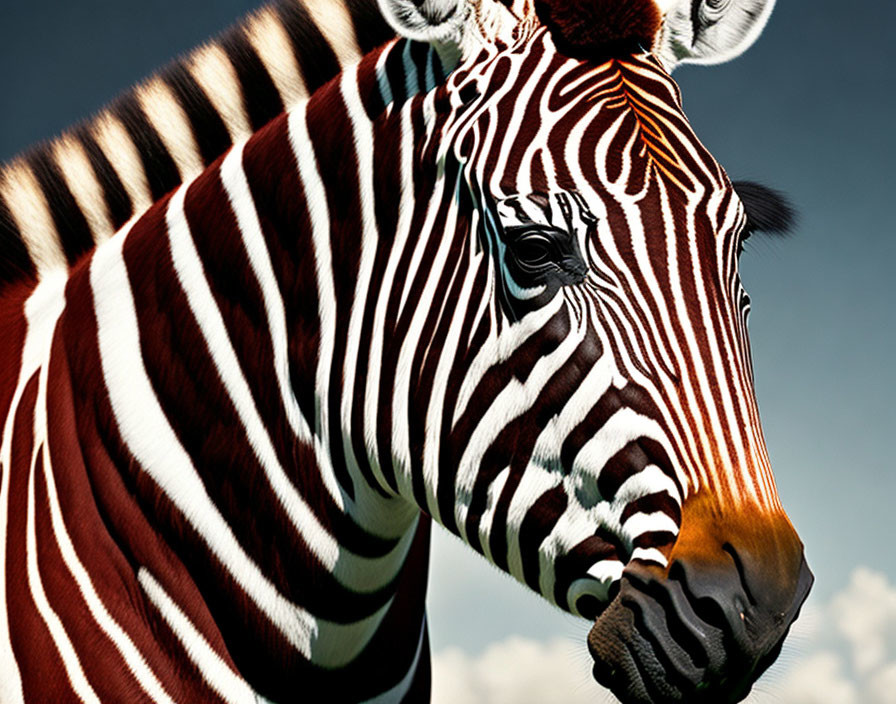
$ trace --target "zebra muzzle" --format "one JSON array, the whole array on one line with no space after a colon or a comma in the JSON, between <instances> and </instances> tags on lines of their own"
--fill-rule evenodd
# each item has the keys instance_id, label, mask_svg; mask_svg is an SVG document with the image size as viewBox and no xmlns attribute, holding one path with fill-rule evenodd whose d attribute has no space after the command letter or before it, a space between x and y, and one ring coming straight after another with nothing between
<instances>
[{"instance_id":1,"label":"zebra muzzle","mask_svg":"<svg viewBox=\"0 0 896 704\"><path fill-rule=\"evenodd\" d=\"M745 699L755 681L777 658L785 638L814 582L795 533L783 514L769 518L753 514L723 521L717 514L709 524L700 520L689 523L686 508L680 537L671 554L668 567L634 561L624 571L617 596L596 620L587 640L594 661L594 679L610 689L625 704L662 704L674 702L728 704Z\"/></svg>"}]
</instances>

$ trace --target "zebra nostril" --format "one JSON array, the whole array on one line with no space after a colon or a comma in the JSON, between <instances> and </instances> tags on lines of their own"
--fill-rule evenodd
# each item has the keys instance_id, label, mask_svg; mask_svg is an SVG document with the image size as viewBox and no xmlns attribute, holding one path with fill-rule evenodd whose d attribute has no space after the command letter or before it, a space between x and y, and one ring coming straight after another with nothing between
<instances>
[{"instance_id":1,"label":"zebra nostril","mask_svg":"<svg viewBox=\"0 0 896 704\"><path fill-rule=\"evenodd\" d=\"M729 622L722 605L725 601L724 597L719 598L719 592L728 590L729 585L725 584L715 575L704 581L698 571L693 569L680 560L675 560L670 567L668 578L672 582L678 583L683 593L689 602L694 614L700 621L721 631L727 631ZM738 609L739 615L744 616L743 610Z\"/></svg>"},{"instance_id":2,"label":"zebra nostril","mask_svg":"<svg viewBox=\"0 0 896 704\"><path fill-rule=\"evenodd\" d=\"M695 617L718 634L718 653L710 653L710 659L726 663L719 673L737 679L757 676L774 661L776 654L808 591L802 582L812 583L807 579L796 580L793 575L762 569L754 563L748 553L740 552L730 543L724 543L720 552L731 560L719 559L712 563L701 561L691 563L686 559L678 558L669 569L669 579L679 583ZM785 580L790 580L791 588L782 588L779 583Z\"/></svg>"},{"instance_id":3,"label":"zebra nostril","mask_svg":"<svg viewBox=\"0 0 896 704\"><path fill-rule=\"evenodd\" d=\"M746 574L744 565L735 547L730 542L725 542L722 546L722 551L726 553L731 557L738 575L743 592L747 599L750 605L754 605L758 602L751 592L750 584Z\"/></svg>"},{"instance_id":4,"label":"zebra nostril","mask_svg":"<svg viewBox=\"0 0 896 704\"><path fill-rule=\"evenodd\" d=\"M579 598L576 602L576 608L581 616L590 621L594 620L599 616L601 604L596 597L590 595L586 595Z\"/></svg>"}]
</instances>

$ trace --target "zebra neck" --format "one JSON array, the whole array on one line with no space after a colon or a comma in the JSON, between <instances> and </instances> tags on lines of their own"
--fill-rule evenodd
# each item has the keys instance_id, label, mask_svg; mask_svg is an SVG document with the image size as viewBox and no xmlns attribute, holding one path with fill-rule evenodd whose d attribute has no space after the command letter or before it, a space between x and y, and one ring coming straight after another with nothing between
<instances>
[{"instance_id":1,"label":"zebra neck","mask_svg":"<svg viewBox=\"0 0 896 704\"><path fill-rule=\"evenodd\" d=\"M80 345L75 321L96 318L96 367L71 375L75 399L87 399L81 417L96 405L101 422L82 431L83 445L104 447L107 457L85 467L92 481L107 485L111 464L132 495L142 533L123 520L114 526L114 540L134 565L140 588L166 620L174 603L213 648L227 655L250 683L273 683L262 693L279 699L304 681L321 680L352 702L414 680L421 651L428 526L416 507L379 480L379 462L354 423L364 416L362 371L368 364L360 345L372 322L362 302L390 238L377 236L390 218L380 211L402 184L389 166L388 145L398 144L399 115L386 112L376 66L383 56L322 89L308 105L274 121L190 183L155 205L129 229L99 247L87 265L76 270L68 286L68 306L63 316L67 345ZM360 663L377 676L342 683L331 673ZM397 665L386 660L384 644L398 638L403 654ZM101 515L118 513L114 497L97 499ZM139 540L151 534L165 557L148 553ZM383 145L383 160L373 159L374 145ZM87 356L70 354L84 366Z\"/></svg>"},{"instance_id":2,"label":"zebra neck","mask_svg":"<svg viewBox=\"0 0 896 704\"><path fill-rule=\"evenodd\" d=\"M354 424L372 417L366 410L368 362L358 342L371 328L371 312L359 301L376 300L391 288L377 263L405 253L392 247L388 224L401 216L390 188L414 199L405 177L396 181L394 163L414 151L414 129L396 140L395 127L421 121L419 107L386 110L383 85L396 95L414 90L405 46L394 45L355 73L355 86L332 82L305 108L276 120L80 261L70 275L45 279L24 304L24 318L2 345L21 368L5 423L4 467L0 511L19 506L0 527L31 555L23 593L13 594L29 627L21 662L44 663L36 654L63 654L43 671L65 670L99 700L118 700L149 667L177 701L211 701L210 690L246 695L248 689L284 702L316 685L337 701L422 700L427 684L424 606L429 522L414 505L377 480L391 449L371 446ZM70 673L111 659L122 664L88 680ZM373 133L373 171L366 171L372 148L352 150L364 130ZM25 574L26 554L8 554L13 574ZM39 625L56 613L65 614L65 632ZM28 593L41 595L38 614ZM18 311L23 301L3 300ZM380 388L393 386L387 373Z\"/></svg>"}]
</instances>

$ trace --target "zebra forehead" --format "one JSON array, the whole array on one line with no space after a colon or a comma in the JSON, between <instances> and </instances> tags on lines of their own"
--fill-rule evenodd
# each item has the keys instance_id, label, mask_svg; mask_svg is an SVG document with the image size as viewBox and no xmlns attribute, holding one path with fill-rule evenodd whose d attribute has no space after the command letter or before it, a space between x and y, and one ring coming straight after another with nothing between
<instances>
[{"instance_id":1,"label":"zebra forehead","mask_svg":"<svg viewBox=\"0 0 896 704\"><path fill-rule=\"evenodd\" d=\"M642 196L652 179L659 178L677 191L689 194L728 190L728 182L721 167L698 140L684 114L677 85L660 64L649 55L637 54L597 62L570 58L558 53L549 34L542 29L525 44L485 58L482 65L459 80L458 91L462 93L468 80L478 83L478 97L470 107L470 117L463 117L466 126L457 132L459 152L467 157L475 155L495 196L541 191L593 191L614 199Z\"/></svg>"},{"instance_id":2,"label":"zebra forehead","mask_svg":"<svg viewBox=\"0 0 896 704\"><path fill-rule=\"evenodd\" d=\"M516 25L512 36L517 39L539 26L545 26L566 55L587 58L610 55L619 51L629 51L633 47L652 48L661 32L664 10L656 0L498 0L497 4L486 0L466 0L470 11L468 18L484 38L493 39L503 34L502 21L496 18L492 5L502 5L508 9Z\"/></svg>"}]
</instances>

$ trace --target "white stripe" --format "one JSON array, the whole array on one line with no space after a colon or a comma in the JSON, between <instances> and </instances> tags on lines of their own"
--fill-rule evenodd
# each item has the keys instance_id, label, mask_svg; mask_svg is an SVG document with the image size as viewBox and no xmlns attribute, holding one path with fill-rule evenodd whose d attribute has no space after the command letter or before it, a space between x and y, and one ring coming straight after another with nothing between
<instances>
[{"instance_id":1,"label":"white stripe","mask_svg":"<svg viewBox=\"0 0 896 704\"><path fill-rule=\"evenodd\" d=\"M101 185L80 142L72 138L64 136L53 144L54 155L63 177L90 229L94 242L98 244L111 236L114 230Z\"/></svg>"},{"instance_id":2,"label":"white stripe","mask_svg":"<svg viewBox=\"0 0 896 704\"><path fill-rule=\"evenodd\" d=\"M460 534L467 540L466 517L474 485L478 477L483 458L498 436L512 420L529 412L548 381L574 354L583 337L583 330L572 330L553 352L542 357L535 363L524 383L514 376L494 397L471 436L459 464L455 481L457 501L455 512ZM508 534L508 564L510 573L522 581L523 577L518 536L520 526L530 507L548 490L556 486L562 477L559 473L544 471L530 463L509 503L506 526L498 526L499 530L506 527ZM517 332L516 326L506 328L502 337L515 337ZM562 307L563 296L557 295L554 300L560 299Z\"/></svg>"},{"instance_id":3,"label":"white stripe","mask_svg":"<svg viewBox=\"0 0 896 704\"><path fill-rule=\"evenodd\" d=\"M0 196L5 201L40 278L46 276L48 272L59 269L67 269L67 260L47 202L36 178L30 167L24 161L15 161L5 167L0 176Z\"/></svg>"},{"instance_id":4,"label":"white stripe","mask_svg":"<svg viewBox=\"0 0 896 704\"><path fill-rule=\"evenodd\" d=\"M607 603L609 596L609 590L613 583L620 579L625 566L617 559L606 559L598 562L591 566L587 572L588 576L574 580L567 590L567 603L574 614L581 615L578 610L577 601L583 596L587 595L595 597L602 603Z\"/></svg>"},{"instance_id":5,"label":"white stripe","mask_svg":"<svg viewBox=\"0 0 896 704\"><path fill-rule=\"evenodd\" d=\"M382 607L372 614L358 621L346 624L336 623L319 619L319 633L312 643L312 660L316 665L330 669L342 668L354 660L367 645L378 629L383 619L393 605L394 597L390 598Z\"/></svg>"},{"instance_id":6,"label":"white stripe","mask_svg":"<svg viewBox=\"0 0 896 704\"><path fill-rule=\"evenodd\" d=\"M269 251L266 244L242 162L245 145L241 143L233 148L221 164L220 173L222 182L237 221L238 227L249 261L263 297L273 353L276 378L288 421L295 435L304 443L310 443L312 439L311 430L300 409L290 383L285 305L280 291L277 286ZM341 498L338 489L331 487L330 493L339 503ZM332 483L333 479L329 473L324 473L324 480Z\"/></svg>"},{"instance_id":7,"label":"white stripe","mask_svg":"<svg viewBox=\"0 0 896 704\"><path fill-rule=\"evenodd\" d=\"M343 390L340 407L342 426L344 430L343 451L347 462L354 465L358 462L349 435L352 431L352 417L355 381L359 364L363 364L368 377L365 396L357 401L364 407L362 432L368 461L380 486L385 490L390 490L379 465L376 421L380 386L381 351L372 346L361 356L360 351L363 321L370 298L370 283L376 254L378 235L375 209L373 149L374 137L371 123L364 110L357 83L357 68L353 67L346 70L340 78L340 87L352 130L352 140L357 161L358 197L360 205L361 229L359 266L355 282L343 366ZM374 331L375 338L382 335L382 331Z\"/></svg>"},{"instance_id":8,"label":"white stripe","mask_svg":"<svg viewBox=\"0 0 896 704\"><path fill-rule=\"evenodd\" d=\"M430 271L441 272L453 239L433 233L433 228L438 212L438 207L446 190L445 178L438 181L430 200L424 223L416 237L416 242L406 276L397 318L401 319L402 315L411 315L411 321L398 353L398 364L395 372L395 383L392 392L392 417L396 420L392 424L392 451L394 456L399 459L405 471L399 473L400 488L404 496L411 498L414 494L409 470L411 466L410 425L408 421L411 414L410 402L413 360L421 344L420 335L430 311L438 278L427 271L424 275L424 288L419 299L413 302L413 311L403 311L411 286L417 277L417 270L423 260L423 253L431 237L439 236L439 245ZM455 207L450 209L446 223L446 231L450 232L451 223L456 223L457 211ZM413 205L406 224L399 221L400 225L410 227L413 211Z\"/></svg>"},{"instance_id":9,"label":"white stripe","mask_svg":"<svg viewBox=\"0 0 896 704\"><path fill-rule=\"evenodd\" d=\"M500 336L494 334L494 324L490 329L490 336L482 345L464 378L455 407L451 426L456 425L484 376L492 367L505 363L517 348L533 336L538 334L548 321L554 315L563 307L565 302L562 295L557 295L542 307L531 312L511 327L506 327ZM492 302L496 301L494 291L486 291L484 297Z\"/></svg>"},{"instance_id":10,"label":"white stripe","mask_svg":"<svg viewBox=\"0 0 896 704\"><path fill-rule=\"evenodd\" d=\"M643 415L628 407L622 407L613 414L591 439L584 444L573 461L572 474L590 477L597 479L608 461L629 443L644 438L653 440L661 444L671 458L674 455L669 447L661 426L653 419Z\"/></svg>"},{"instance_id":11,"label":"white stripe","mask_svg":"<svg viewBox=\"0 0 896 704\"><path fill-rule=\"evenodd\" d=\"M140 466L173 503L247 595L283 634L290 643L306 657L310 656L312 638L316 635L317 625L310 614L282 596L244 551L208 494L190 459L166 418L147 376L139 340L140 336L132 293L123 256L124 233L120 233L105 245L97 249L90 266L90 278L97 321L100 358L111 405L123 440Z\"/></svg>"},{"instance_id":12,"label":"white stripe","mask_svg":"<svg viewBox=\"0 0 896 704\"><path fill-rule=\"evenodd\" d=\"M157 132L178 170L182 181L186 181L200 173L205 168L188 117L170 88L159 78L152 78L147 83L136 88L135 95L148 119Z\"/></svg>"},{"instance_id":13,"label":"white stripe","mask_svg":"<svg viewBox=\"0 0 896 704\"><path fill-rule=\"evenodd\" d=\"M343 3L338 0L304 0L303 4L318 29L332 48L341 66L357 63L363 57L357 42L351 17Z\"/></svg>"},{"instance_id":14,"label":"white stripe","mask_svg":"<svg viewBox=\"0 0 896 704\"><path fill-rule=\"evenodd\" d=\"M398 218L374 313L373 337L371 341L371 367L381 364L385 335L385 315L393 297L396 285L395 277L397 268L408 241L414 212L413 169L414 132L411 122L411 111L405 107L400 111L399 171ZM410 466L410 457L406 434L396 436L394 422L390 453L394 459L393 464L397 471ZM368 380L366 394L367 412L373 412L372 407L379 404L376 396L379 390ZM393 407L392 418L402 418L400 409ZM406 423L401 422L400 427L406 431ZM405 380L398 378L398 386L402 385Z\"/></svg>"},{"instance_id":15,"label":"white stripe","mask_svg":"<svg viewBox=\"0 0 896 704\"><path fill-rule=\"evenodd\" d=\"M394 447L401 448L401 456L410 457L409 424L410 413L417 411L411 410L412 387L412 367L414 357L424 345L422 334L427 321L432 315L432 309L445 303L435 299L440 277L445 268L445 263L455 240L443 233L455 233L457 226L458 209L452 205L447 213L443 232L434 233L432 228L440 199L436 198L428 216L420 236L415 255L423 249L430 238L437 238L438 248L428 266L429 274L423 278L423 288L412 308L404 314L412 316L406 335L401 344L393 393L393 429ZM406 463L404 477L404 495L411 500L413 496L412 479L407 472L411 465ZM428 469L433 470L437 465L429 464ZM427 404L441 403L432 399ZM435 497L431 495L428 501L435 501ZM438 433L442 430L432 429ZM439 350L444 355L445 350Z\"/></svg>"},{"instance_id":16,"label":"white stripe","mask_svg":"<svg viewBox=\"0 0 896 704\"><path fill-rule=\"evenodd\" d=\"M631 557L632 560L638 559L638 560L654 562L664 567L668 565L668 559L663 552L656 548L639 548L641 547L633 549Z\"/></svg>"},{"instance_id":17,"label":"white stripe","mask_svg":"<svg viewBox=\"0 0 896 704\"><path fill-rule=\"evenodd\" d=\"M254 48L277 89L285 108L290 108L309 95L306 87L289 38L272 8L264 8L250 18L245 31L247 39Z\"/></svg>"},{"instance_id":18,"label":"white stripe","mask_svg":"<svg viewBox=\"0 0 896 704\"><path fill-rule=\"evenodd\" d=\"M679 495L678 488L673 479L657 466L652 463L639 472L627 478L619 487L614 498L621 503L628 504L647 495L664 491L681 506L682 499Z\"/></svg>"},{"instance_id":19,"label":"white stripe","mask_svg":"<svg viewBox=\"0 0 896 704\"><path fill-rule=\"evenodd\" d=\"M81 664L69 638L58 616L49 603L41 581L37 560L38 550L35 523L35 501L34 490L35 468L37 456L42 446L37 444L31 462L28 485L26 531L27 579L32 598L37 609L48 629L63 663L68 681L79 698L86 704L100 704L100 700L85 676Z\"/></svg>"},{"instance_id":20,"label":"white stripe","mask_svg":"<svg viewBox=\"0 0 896 704\"><path fill-rule=\"evenodd\" d=\"M319 345L315 384L318 399L315 420L315 436L319 437L324 448L329 448L329 393L331 366L333 361L337 313L330 236L330 219L326 192L319 173L316 156L307 130L306 104L291 110L288 118L289 138L297 163L298 173L311 226L311 241L315 262L316 286L318 299Z\"/></svg>"},{"instance_id":21,"label":"white stripe","mask_svg":"<svg viewBox=\"0 0 896 704\"><path fill-rule=\"evenodd\" d=\"M218 44L210 44L196 50L190 58L189 64L192 75L206 95L223 121L233 144L247 137L253 132L245 109L244 98L236 71L226 52Z\"/></svg>"},{"instance_id":22,"label":"white stripe","mask_svg":"<svg viewBox=\"0 0 896 704\"><path fill-rule=\"evenodd\" d=\"M37 285L24 305L26 329L17 384L4 423L2 439L0 443L0 702L15 704L23 701L21 678L11 643L9 628L9 610L6 602L7 592L6 556L10 475L12 470L11 453L12 439L16 417L25 387L30 379L47 357L56 323L65 306L64 288L67 277L65 271L59 271L43 280Z\"/></svg>"},{"instance_id":23,"label":"white stripe","mask_svg":"<svg viewBox=\"0 0 896 704\"><path fill-rule=\"evenodd\" d=\"M86 702L99 701L84 673L77 654L61 621L48 600L41 581L38 559L39 549L37 543L36 529L35 480L39 456L45 464L49 459L45 444L47 440L47 422L46 399L51 336L44 339L45 345L40 351L43 355L42 363L38 368L38 386L33 415L33 445L29 471L26 526L26 559L29 585L35 605L48 628L61 657L71 685L80 698ZM54 296L47 303L52 320L42 332L46 332L48 327L54 329L59 316L53 317L52 313L61 312L60 301ZM48 503L53 503L48 495ZM52 522L52 504L50 508Z\"/></svg>"},{"instance_id":24,"label":"white stripe","mask_svg":"<svg viewBox=\"0 0 896 704\"><path fill-rule=\"evenodd\" d=\"M597 485L593 478L571 473L562 479L569 504L539 547L539 589L542 594L553 595L556 576L554 570L556 558L567 553L583 540L592 535L599 522L584 505L590 499L597 501ZM528 470L537 480L537 473L544 472L542 468L555 466L558 459L558 448L594 407L596 400L601 398L611 386L615 370L615 365L611 354L604 354L592 366L587 375L573 392L560 412L548 421L540 433L533 448L530 464L536 466ZM589 329L584 323L579 331L571 331L571 335L584 335ZM608 343L602 337L600 342L603 349L608 349ZM526 504L519 504L521 511L527 511ZM538 498L539 494L532 494L530 501Z\"/></svg>"},{"instance_id":25,"label":"white stripe","mask_svg":"<svg viewBox=\"0 0 896 704\"><path fill-rule=\"evenodd\" d=\"M206 683L226 701L235 704L256 704L256 695L248 683L228 666L184 613L145 567L141 567L137 574L138 581L146 594L184 647L187 654L202 675Z\"/></svg>"},{"instance_id":26,"label":"white stripe","mask_svg":"<svg viewBox=\"0 0 896 704\"><path fill-rule=\"evenodd\" d=\"M460 333L469 311L471 297L476 278L473 273L477 269L476 265L484 255L480 252L471 255L467 262L459 262L456 276L463 276L463 284L456 301L452 302L455 309L442 348L431 353L438 355L438 362L433 381L433 397L427 405L425 431L425 439L423 447L423 472L428 511L435 521L442 522L436 494L439 478L439 467L444 417L446 412L445 399L449 378L459 356ZM489 515L487 511L482 520L486 521ZM470 250L477 249L471 245Z\"/></svg>"},{"instance_id":27,"label":"white stripe","mask_svg":"<svg viewBox=\"0 0 896 704\"><path fill-rule=\"evenodd\" d=\"M679 527L669 515L661 511L649 513L636 513L630 516L622 525L622 537L631 543L634 539L648 532L669 532L676 536L679 531Z\"/></svg>"},{"instance_id":28,"label":"white stripe","mask_svg":"<svg viewBox=\"0 0 896 704\"><path fill-rule=\"evenodd\" d=\"M127 131L118 118L107 112L96 119L93 128L93 135L105 156L117 174L132 204L134 217L151 207L153 200L139 151Z\"/></svg>"},{"instance_id":29,"label":"white stripe","mask_svg":"<svg viewBox=\"0 0 896 704\"><path fill-rule=\"evenodd\" d=\"M498 473L487 489L486 502L478 527L478 534L483 554L489 562L495 563L495 559L492 553L490 540L499 499L510 473L510 468L508 465Z\"/></svg>"},{"instance_id":30,"label":"white stripe","mask_svg":"<svg viewBox=\"0 0 896 704\"><path fill-rule=\"evenodd\" d=\"M330 571L334 568L339 557L340 545L321 523L287 476L280 462L269 434L255 404L253 395L244 375L221 314L210 288L186 218L184 203L188 188L180 188L172 198L167 209L166 217L171 254L174 269L219 376L246 432L249 443L266 476L271 487L300 537L317 559Z\"/></svg>"},{"instance_id":31,"label":"white stripe","mask_svg":"<svg viewBox=\"0 0 896 704\"><path fill-rule=\"evenodd\" d=\"M318 396L314 435L321 440L315 445L319 465L332 471L329 453L330 441L329 398L330 379L335 343L337 308L334 286L335 273L332 264L330 219L326 191L317 166L317 159L307 129L305 109L302 105L289 113L289 139L295 155L311 226L311 239L315 261L320 336L315 384ZM355 503L345 499L348 511L361 526L384 537L404 537L417 509L411 504L383 498L381 494L370 489L362 476L352 478L357 497Z\"/></svg>"},{"instance_id":32,"label":"white stripe","mask_svg":"<svg viewBox=\"0 0 896 704\"><path fill-rule=\"evenodd\" d=\"M394 43L398 40L393 40L386 49L382 51L377 60L375 72L380 93L383 103L389 110L393 101L391 85L386 68L387 61L391 54Z\"/></svg>"},{"instance_id":33,"label":"white stripe","mask_svg":"<svg viewBox=\"0 0 896 704\"><path fill-rule=\"evenodd\" d=\"M617 559L606 559L592 565L587 572L592 578L604 581L608 579L615 581L621 577L624 570L624 565Z\"/></svg>"},{"instance_id":34,"label":"white stripe","mask_svg":"<svg viewBox=\"0 0 896 704\"><path fill-rule=\"evenodd\" d=\"M315 155L307 129L305 109L303 105L290 112L288 121L290 142L296 158L300 182L303 188L306 206L309 216L317 282L320 335L319 352L315 387L320 397L316 422L315 434L322 437L324 446L329 446L328 391L330 383L330 372L335 342L335 331L337 314L330 237L330 221L326 191L320 176Z\"/></svg>"}]
</instances>

